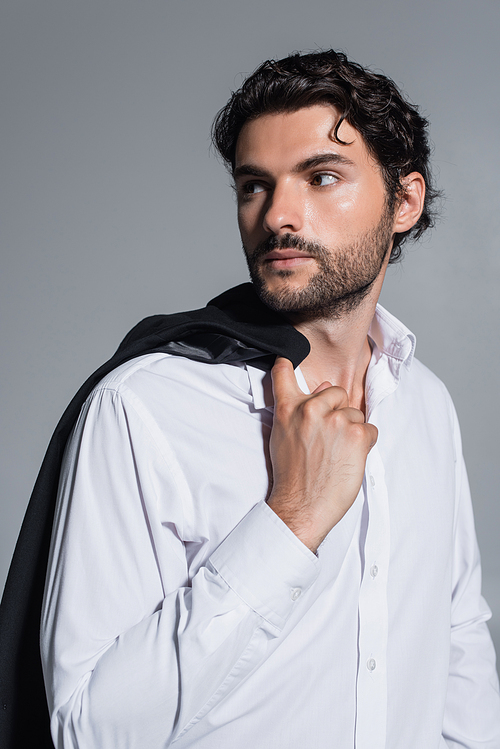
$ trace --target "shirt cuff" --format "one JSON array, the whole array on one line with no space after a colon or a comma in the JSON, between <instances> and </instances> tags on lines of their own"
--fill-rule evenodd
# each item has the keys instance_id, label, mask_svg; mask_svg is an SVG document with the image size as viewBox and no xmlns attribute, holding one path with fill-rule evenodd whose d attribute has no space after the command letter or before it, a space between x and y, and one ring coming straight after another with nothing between
<instances>
[{"instance_id":1,"label":"shirt cuff","mask_svg":"<svg viewBox=\"0 0 500 749\"><path fill-rule=\"evenodd\" d=\"M265 502L260 502L239 523L210 557L210 563L227 584L254 610L276 628L281 630L303 592L313 584L319 573L319 560L295 535Z\"/></svg>"}]
</instances>

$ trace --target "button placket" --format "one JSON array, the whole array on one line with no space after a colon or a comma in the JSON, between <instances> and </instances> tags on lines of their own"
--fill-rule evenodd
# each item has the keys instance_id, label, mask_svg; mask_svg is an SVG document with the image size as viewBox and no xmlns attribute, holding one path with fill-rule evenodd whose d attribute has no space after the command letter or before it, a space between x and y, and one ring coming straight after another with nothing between
<instances>
[{"instance_id":1,"label":"button placket","mask_svg":"<svg viewBox=\"0 0 500 749\"><path fill-rule=\"evenodd\" d=\"M359 644L360 656L357 687L358 720L356 734L356 746L360 749L382 749L385 745L385 719L387 708L386 658L387 644L387 573L389 560L390 538L390 523L387 490L385 483L384 468L376 444L368 456L366 476L366 499L368 514L368 519L362 552L365 560L365 565L359 595Z\"/></svg>"}]
</instances>

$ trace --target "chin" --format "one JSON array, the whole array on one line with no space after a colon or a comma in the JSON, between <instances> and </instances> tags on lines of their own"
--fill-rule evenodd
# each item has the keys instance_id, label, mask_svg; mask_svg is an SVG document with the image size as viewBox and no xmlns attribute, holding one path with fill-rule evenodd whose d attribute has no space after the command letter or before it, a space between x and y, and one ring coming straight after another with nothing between
<instances>
[{"instance_id":1,"label":"chin","mask_svg":"<svg viewBox=\"0 0 500 749\"><path fill-rule=\"evenodd\" d=\"M321 276L313 276L309 282L301 283L287 283L281 271L283 282L275 284L267 282L261 275L256 275L252 278L256 291L262 302L276 312L295 320L338 319L353 312L369 294L375 279L370 279L366 282L353 288L337 286L333 287L326 284Z\"/></svg>"}]
</instances>

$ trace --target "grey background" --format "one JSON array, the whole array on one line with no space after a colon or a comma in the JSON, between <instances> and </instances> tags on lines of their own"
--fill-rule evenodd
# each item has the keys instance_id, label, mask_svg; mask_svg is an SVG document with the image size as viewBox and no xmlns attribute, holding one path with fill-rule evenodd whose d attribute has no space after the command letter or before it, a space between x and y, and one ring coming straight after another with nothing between
<instances>
[{"instance_id":1,"label":"grey background","mask_svg":"<svg viewBox=\"0 0 500 749\"><path fill-rule=\"evenodd\" d=\"M1 342L2 362L0 582L2 586L26 504L52 429L77 386L111 353L127 330L143 316L201 306L214 294L247 278L236 225L234 203L225 171L208 149L211 118L247 74L265 58L329 45L394 78L431 119L437 179L447 195L443 222L429 238L408 251L402 266L390 272L381 301L417 333L417 355L448 384L461 420L483 561L485 594L495 614L490 628L500 648L499 459L497 434L500 417L498 392L499 252L499 58L500 4L498 0L398 0L335 2L323 0L131 0L3 0L0 17L1 133Z\"/></svg>"}]
</instances>

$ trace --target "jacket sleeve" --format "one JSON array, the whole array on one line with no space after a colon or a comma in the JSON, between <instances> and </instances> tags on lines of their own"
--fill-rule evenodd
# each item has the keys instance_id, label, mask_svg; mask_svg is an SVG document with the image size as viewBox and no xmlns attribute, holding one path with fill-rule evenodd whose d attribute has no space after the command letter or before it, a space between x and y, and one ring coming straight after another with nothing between
<instances>
[{"instance_id":1,"label":"jacket sleeve","mask_svg":"<svg viewBox=\"0 0 500 749\"><path fill-rule=\"evenodd\" d=\"M453 578L451 619L451 646L447 698L443 726L443 736L448 747L455 749L500 749L500 702L498 677L495 667L495 652L486 622L491 616L491 612L481 594L481 569L479 551L476 538L470 492L462 450L459 427L456 415L453 409L455 433L456 471L456 489L457 493L454 535Z\"/></svg>"},{"instance_id":2,"label":"jacket sleeve","mask_svg":"<svg viewBox=\"0 0 500 749\"><path fill-rule=\"evenodd\" d=\"M183 506L185 487L172 458L150 431L135 408L118 392L102 387L85 404L68 446L62 470L42 614L41 651L54 742L57 749L95 746L105 749L123 746L140 749L170 746L264 660L269 643L278 637L292 611L301 604L292 591L312 586L318 574L318 560L262 501L257 503L194 570L189 558L196 544L183 537ZM158 508L170 507L167 523Z\"/></svg>"}]
</instances>

